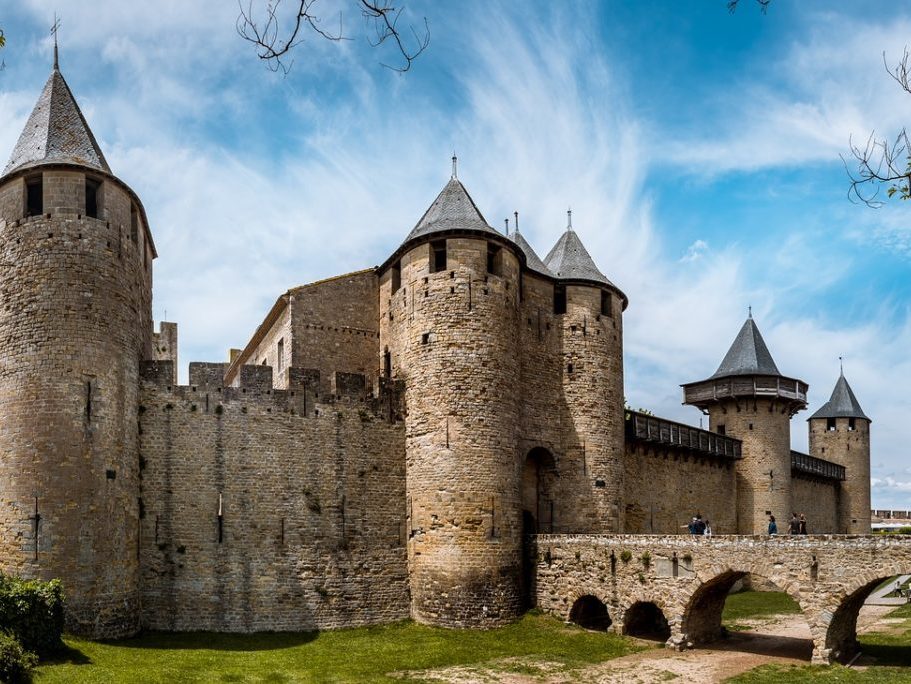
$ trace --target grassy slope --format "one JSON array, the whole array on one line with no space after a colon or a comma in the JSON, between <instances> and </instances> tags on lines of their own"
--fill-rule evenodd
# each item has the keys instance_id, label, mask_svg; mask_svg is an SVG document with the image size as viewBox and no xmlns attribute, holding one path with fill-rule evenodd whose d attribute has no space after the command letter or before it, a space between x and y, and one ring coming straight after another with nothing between
<instances>
[{"instance_id":1,"label":"grassy slope","mask_svg":"<svg viewBox=\"0 0 911 684\"><path fill-rule=\"evenodd\" d=\"M383 626L304 634L231 635L204 633L176 634L152 634L106 644L67 637L66 641L72 652L63 662L41 666L37 684L57 682L77 683L184 682L368 682L401 681L387 677L390 672L479 663L512 656L533 657L540 661L559 662L568 667L599 662L637 650L633 643L616 635L584 631L544 615L529 614L513 625L490 631L444 630L406 622Z\"/></svg>"},{"instance_id":2,"label":"grassy slope","mask_svg":"<svg viewBox=\"0 0 911 684\"><path fill-rule=\"evenodd\" d=\"M866 669L847 668L840 666L782 666L770 665L761 667L729 680L729 684L768 684L784 682L799 684L806 682L843 682L847 684L892 684L911 683L911 617L911 606L905 605L891 612L888 616L905 618L904 624L897 625L897 634L872 633L859 636L863 658L876 658L876 666Z\"/></svg>"}]
</instances>

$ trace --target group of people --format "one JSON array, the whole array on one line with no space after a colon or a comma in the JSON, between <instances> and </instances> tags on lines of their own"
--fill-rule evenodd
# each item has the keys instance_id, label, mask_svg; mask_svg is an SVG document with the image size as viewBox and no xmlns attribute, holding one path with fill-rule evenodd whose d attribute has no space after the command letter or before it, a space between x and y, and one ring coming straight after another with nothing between
<instances>
[{"instance_id":1,"label":"group of people","mask_svg":"<svg viewBox=\"0 0 911 684\"><path fill-rule=\"evenodd\" d=\"M804 514L793 512L788 525L788 534L793 535L807 535L807 522ZM768 533L771 537L778 534L778 528L775 516L770 514L769 516Z\"/></svg>"},{"instance_id":2,"label":"group of people","mask_svg":"<svg viewBox=\"0 0 911 684\"><path fill-rule=\"evenodd\" d=\"M712 536L712 531L710 523L707 519L704 521L698 512L692 519L687 527L690 534L700 536Z\"/></svg>"}]
</instances>

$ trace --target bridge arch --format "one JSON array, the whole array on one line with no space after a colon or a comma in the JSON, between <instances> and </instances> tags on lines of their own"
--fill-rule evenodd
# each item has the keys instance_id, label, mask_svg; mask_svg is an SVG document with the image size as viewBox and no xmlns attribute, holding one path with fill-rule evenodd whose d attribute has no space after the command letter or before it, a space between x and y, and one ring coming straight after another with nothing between
<instances>
[{"instance_id":1,"label":"bridge arch","mask_svg":"<svg viewBox=\"0 0 911 684\"><path fill-rule=\"evenodd\" d=\"M699 573L701 581L685 599L680 628L682 640L695 645L715 641L723 635L722 622L722 614L729 592L738 581L749 575L766 579L791 597L800 608L801 612L809 625L814 638L820 630L814 628L814 621L807 605L799 583L785 575L772 564L763 562L753 566L734 568L727 566L714 566Z\"/></svg>"},{"instance_id":2,"label":"bridge arch","mask_svg":"<svg viewBox=\"0 0 911 684\"><path fill-rule=\"evenodd\" d=\"M608 610L606 603L593 594L586 594L576 598L571 607L568 616L569 621L587 629L602 631L607 631L613 623Z\"/></svg>"},{"instance_id":3,"label":"bridge arch","mask_svg":"<svg viewBox=\"0 0 911 684\"><path fill-rule=\"evenodd\" d=\"M635 602L624 611L622 632L626 635L652 640L667 641L671 635L671 629L662 607L655 601L642 600Z\"/></svg>"}]
</instances>

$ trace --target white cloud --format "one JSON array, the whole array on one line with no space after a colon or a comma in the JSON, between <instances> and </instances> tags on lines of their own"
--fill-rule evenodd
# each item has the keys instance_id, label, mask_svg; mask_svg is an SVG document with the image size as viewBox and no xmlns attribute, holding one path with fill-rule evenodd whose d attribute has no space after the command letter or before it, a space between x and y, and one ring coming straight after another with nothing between
<instances>
[{"instance_id":1,"label":"white cloud","mask_svg":"<svg viewBox=\"0 0 911 684\"><path fill-rule=\"evenodd\" d=\"M680 258L680 262L685 263L689 263L701 259L704 254L708 249L708 243L700 239L693 242L687 249L686 253Z\"/></svg>"}]
</instances>

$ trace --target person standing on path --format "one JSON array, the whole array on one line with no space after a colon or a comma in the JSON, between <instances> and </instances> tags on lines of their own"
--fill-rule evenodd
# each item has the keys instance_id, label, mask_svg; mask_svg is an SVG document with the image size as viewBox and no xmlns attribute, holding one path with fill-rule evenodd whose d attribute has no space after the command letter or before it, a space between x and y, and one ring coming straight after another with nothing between
<instances>
[{"instance_id":1,"label":"person standing on path","mask_svg":"<svg viewBox=\"0 0 911 684\"><path fill-rule=\"evenodd\" d=\"M807 523L805 515L802 512L799 517L799 534L804 535L808 535L807 528Z\"/></svg>"},{"instance_id":2,"label":"person standing on path","mask_svg":"<svg viewBox=\"0 0 911 684\"><path fill-rule=\"evenodd\" d=\"M798 535L800 532L800 524L798 516L796 512L794 512L789 522L789 526L788 533L791 535Z\"/></svg>"},{"instance_id":3,"label":"person standing on path","mask_svg":"<svg viewBox=\"0 0 911 684\"><path fill-rule=\"evenodd\" d=\"M769 516L768 533L771 536L775 536L778 532L777 524L775 518L775 516L770 514Z\"/></svg>"}]
</instances>

